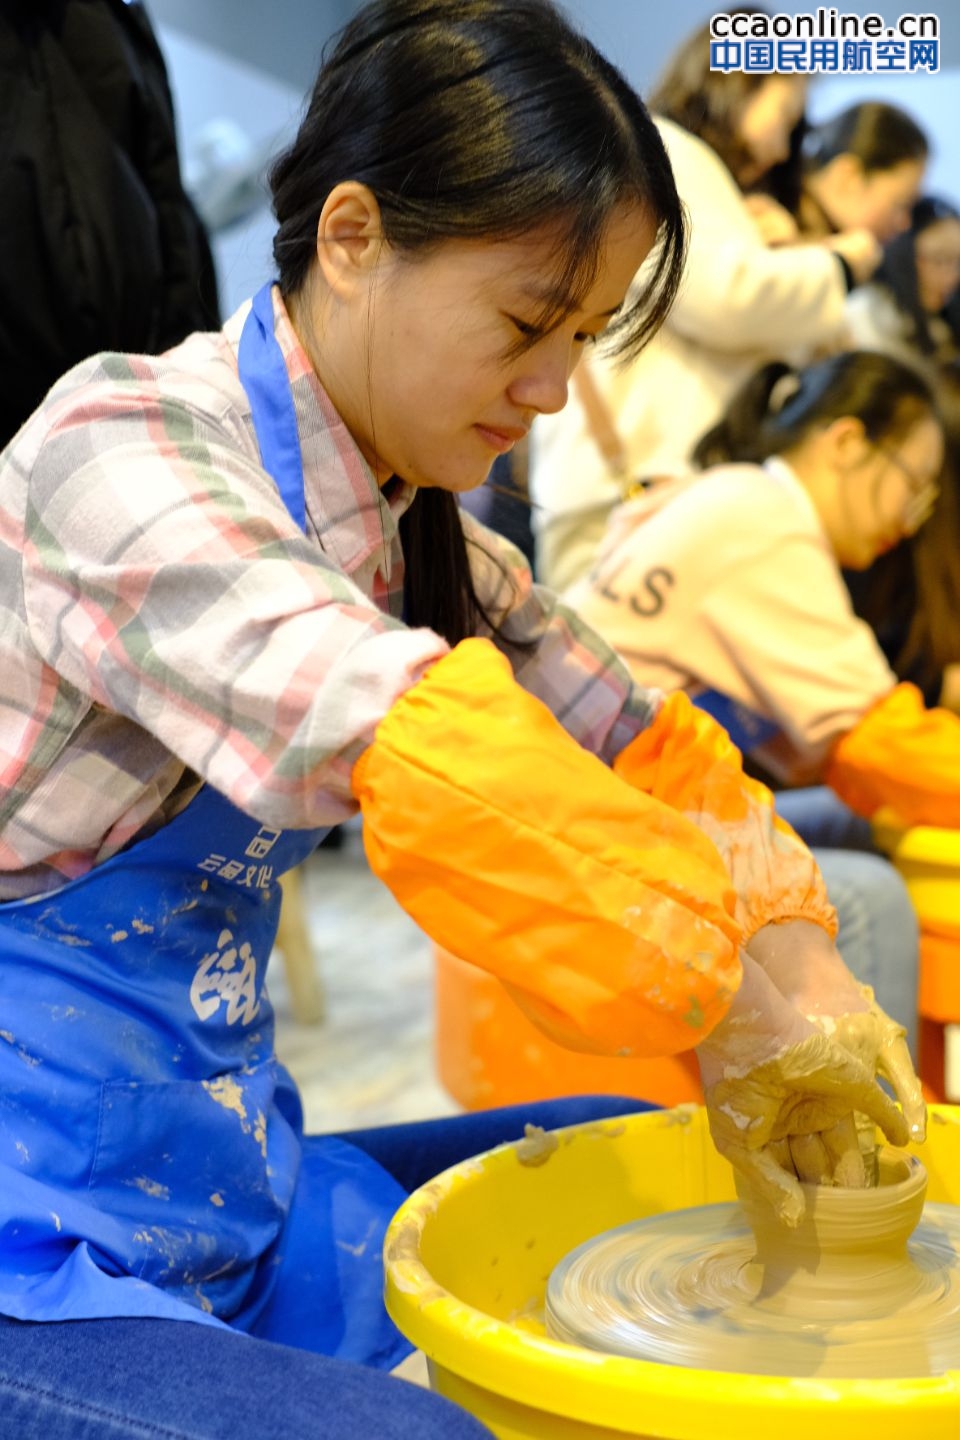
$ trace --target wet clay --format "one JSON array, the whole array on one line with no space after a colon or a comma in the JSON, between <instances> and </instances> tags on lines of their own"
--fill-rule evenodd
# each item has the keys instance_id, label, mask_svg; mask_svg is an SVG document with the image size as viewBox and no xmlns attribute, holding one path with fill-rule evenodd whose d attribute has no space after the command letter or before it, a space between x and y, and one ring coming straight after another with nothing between
<instances>
[{"instance_id":1,"label":"wet clay","mask_svg":"<svg viewBox=\"0 0 960 1440\"><path fill-rule=\"evenodd\" d=\"M926 1174L917 1158L888 1150L881 1153L877 1188L859 1189L805 1186L806 1216L794 1230L783 1226L763 1199L739 1186L740 1203L704 1206L655 1216L593 1238L566 1256L555 1269L547 1286L546 1323L551 1337L596 1350L689 1367L746 1373L857 1378L898 1378L937 1375L960 1366L960 1206L925 1204Z\"/></svg>"}]
</instances>

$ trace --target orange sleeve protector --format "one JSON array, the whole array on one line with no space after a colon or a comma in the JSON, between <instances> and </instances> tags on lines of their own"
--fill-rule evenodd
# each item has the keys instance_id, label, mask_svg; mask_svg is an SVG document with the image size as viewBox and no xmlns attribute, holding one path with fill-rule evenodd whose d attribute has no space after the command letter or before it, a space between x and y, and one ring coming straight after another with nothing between
<instances>
[{"instance_id":1,"label":"orange sleeve protector","mask_svg":"<svg viewBox=\"0 0 960 1440\"><path fill-rule=\"evenodd\" d=\"M723 728L679 691L669 696L654 723L632 741L615 760L614 771L632 785L680 811L711 838L725 862L737 895L737 913L745 943L765 924L804 919L819 924L834 938L837 930L836 913L827 898L823 881L813 856L791 827L775 813L773 795L764 785L743 775L741 755Z\"/></svg>"},{"instance_id":2,"label":"orange sleeve protector","mask_svg":"<svg viewBox=\"0 0 960 1440\"><path fill-rule=\"evenodd\" d=\"M960 828L960 716L941 708L926 709L921 692L913 684L900 684L869 710L863 719L842 737L833 750L825 775L826 781L851 808L869 818L881 807L892 809L902 824Z\"/></svg>"},{"instance_id":3,"label":"orange sleeve protector","mask_svg":"<svg viewBox=\"0 0 960 1440\"><path fill-rule=\"evenodd\" d=\"M634 792L567 735L548 708L517 685L507 660L486 640L467 639L441 660L389 710L353 771L353 788L364 818L364 841L371 867L428 935L453 953L498 976L527 1014L561 1044L598 1054L649 1056L679 1052L697 1045L724 1015L741 979L735 900L723 862L706 835L663 802Z\"/></svg>"}]
</instances>

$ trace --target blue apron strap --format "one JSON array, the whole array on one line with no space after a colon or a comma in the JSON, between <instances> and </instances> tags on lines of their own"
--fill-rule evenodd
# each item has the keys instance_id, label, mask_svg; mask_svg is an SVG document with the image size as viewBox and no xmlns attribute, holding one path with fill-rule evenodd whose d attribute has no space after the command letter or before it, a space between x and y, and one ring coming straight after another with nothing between
<instances>
[{"instance_id":1,"label":"blue apron strap","mask_svg":"<svg viewBox=\"0 0 960 1440\"><path fill-rule=\"evenodd\" d=\"M302 459L295 410L284 358L275 334L271 283L267 283L255 295L241 335L238 358L240 378L251 404L252 416L264 468L272 477L291 516L303 531L307 528Z\"/></svg>"},{"instance_id":2,"label":"blue apron strap","mask_svg":"<svg viewBox=\"0 0 960 1440\"><path fill-rule=\"evenodd\" d=\"M774 721L764 718L720 691L713 689L690 696L692 703L713 717L727 732L735 746L742 752L748 753L770 740L779 733L780 728Z\"/></svg>"}]
</instances>

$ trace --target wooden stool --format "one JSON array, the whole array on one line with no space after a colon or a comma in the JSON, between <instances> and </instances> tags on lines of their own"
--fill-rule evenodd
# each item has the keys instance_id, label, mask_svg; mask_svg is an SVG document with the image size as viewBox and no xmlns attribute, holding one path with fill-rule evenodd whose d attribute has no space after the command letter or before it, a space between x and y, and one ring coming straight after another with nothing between
<instances>
[{"instance_id":1,"label":"wooden stool","mask_svg":"<svg viewBox=\"0 0 960 1440\"><path fill-rule=\"evenodd\" d=\"M322 1019L325 1012L325 1002L322 985L319 980L304 907L300 867L288 872L281 878L282 902L279 926L275 942L282 955L294 1019L299 1023L312 1024Z\"/></svg>"}]
</instances>

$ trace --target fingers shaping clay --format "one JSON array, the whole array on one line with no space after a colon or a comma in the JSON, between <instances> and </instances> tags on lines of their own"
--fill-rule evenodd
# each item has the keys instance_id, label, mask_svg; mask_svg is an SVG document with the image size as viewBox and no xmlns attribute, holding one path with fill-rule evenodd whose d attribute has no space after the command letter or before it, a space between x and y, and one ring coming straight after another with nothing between
<instances>
[{"instance_id":1,"label":"fingers shaping clay","mask_svg":"<svg viewBox=\"0 0 960 1440\"><path fill-rule=\"evenodd\" d=\"M931 1376L960 1366L960 1207L925 1203L926 1171L916 1158L887 1148L879 1156L877 1187L860 1190L803 1185L807 1214L794 1230L780 1224L770 1206L738 1181L739 1203L712 1205L658 1215L597 1236L571 1252L556 1267L547 1286L547 1331L555 1338L592 1349L680 1366L746 1373L857 1378Z\"/></svg>"}]
</instances>

